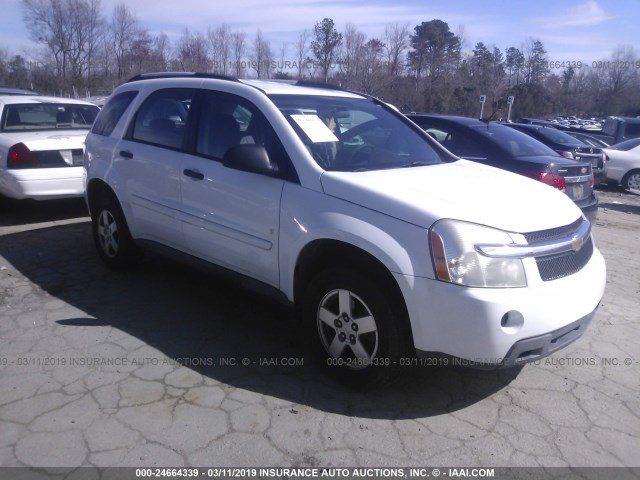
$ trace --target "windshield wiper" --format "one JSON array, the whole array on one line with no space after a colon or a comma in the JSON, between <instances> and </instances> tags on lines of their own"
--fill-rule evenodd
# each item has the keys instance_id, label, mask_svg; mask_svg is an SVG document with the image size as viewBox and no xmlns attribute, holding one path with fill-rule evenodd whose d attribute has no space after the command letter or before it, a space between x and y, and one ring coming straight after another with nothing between
<instances>
[{"instance_id":1,"label":"windshield wiper","mask_svg":"<svg viewBox=\"0 0 640 480\"><path fill-rule=\"evenodd\" d=\"M397 168L409 168L423 166L433 165L433 163L431 162L417 161L413 161L413 162L402 164L396 167Z\"/></svg>"}]
</instances>

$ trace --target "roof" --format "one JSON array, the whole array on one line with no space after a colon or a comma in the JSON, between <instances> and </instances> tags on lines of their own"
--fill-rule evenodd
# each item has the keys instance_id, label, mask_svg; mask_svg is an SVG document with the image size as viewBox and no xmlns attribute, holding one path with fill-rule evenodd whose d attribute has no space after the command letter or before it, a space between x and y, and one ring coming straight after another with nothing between
<instances>
[{"instance_id":1,"label":"roof","mask_svg":"<svg viewBox=\"0 0 640 480\"><path fill-rule=\"evenodd\" d=\"M245 84L250 85L263 91L268 95L274 94L300 95L329 96L355 98L365 98L355 93L344 90L339 87L327 84L312 82L283 81L269 80L264 80L242 79L241 82Z\"/></svg>"},{"instance_id":2,"label":"roof","mask_svg":"<svg viewBox=\"0 0 640 480\"><path fill-rule=\"evenodd\" d=\"M337 86L318 82L314 82L290 80L270 80L248 79L238 79L229 76L200 72L153 72L137 75L129 79L126 83L142 81L150 81L166 79L192 79L200 84L209 81L223 81L241 83L259 89L268 95L275 94L298 95L328 96L354 98L364 98L364 96L356 93L345 90Z\"/></svg>"},{"instance_id":3,"label":"roof","mask_svg":"<svg viewBox=\"0 0 640 480\"><path fill-rule=\"evenodd\" d=\"M54 97L31 95L4 95L0 94L0 104L12 104L45 103L55 103L91 105L94 105L88 102L80 100L68 98Z\"/></svg>"}]
</instances>

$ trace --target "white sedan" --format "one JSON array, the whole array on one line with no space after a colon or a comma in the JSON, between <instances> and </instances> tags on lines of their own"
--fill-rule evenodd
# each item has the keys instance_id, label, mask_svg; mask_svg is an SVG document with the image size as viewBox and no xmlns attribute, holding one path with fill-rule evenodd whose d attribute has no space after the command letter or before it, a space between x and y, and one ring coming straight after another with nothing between
<instances>
[{"instance_id":1,"label":"white sedan","mask_svg":"<svg viewBox=\"0 0 640 480\"><path fill-rule=\"evenodd\" d=\"M83 175L83 155L86 136L100 108L87 102L63 98L23 95L0 95L0 196L16 199L30 198L40 200L82 196L84 192Z\"/></svg>"},{"instance_id":2,"label":"white sedan","mask_svg":"<svg viewBox=\"0 0 640 480\"><path fill-rule=\"evenodd\" d=\"M607 157L606 168L607 183L620 184L626 189L640 191L640 138L625 141L612 146L613 147L603 149Z\"/></svg>"}]
</instances>

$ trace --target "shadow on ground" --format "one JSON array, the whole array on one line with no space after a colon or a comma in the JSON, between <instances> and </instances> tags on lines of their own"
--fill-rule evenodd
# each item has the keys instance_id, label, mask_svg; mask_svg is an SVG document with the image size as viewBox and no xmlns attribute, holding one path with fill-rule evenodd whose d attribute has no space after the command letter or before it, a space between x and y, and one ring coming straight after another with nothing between
<instances>
[{"instance_id":1,"label":"shadow on ground","mask_svg":"<svg viewBox=\"0 0 640 480\"><path fill-rule=\"evenodd\" d=\"M64 199L45 201L23 200L16 200L4 198L0 198L0 227L64 220L80 217L89 216L86 205L83 198Z\"/></svg>"},{"instance_id":2,"label":"shadow on ground","mask_svg":"<svg viewBox=\"0 0 640 480\"><path fill-rule=\"evenodd\" d=\"M126 273L114 273L103 266L93 249L89 221L0 236L0 263L6 267L0 274L24 276L35 285L36 295L47 293L84 312L86 316L60 319L54 329L85 329L82 334L101 342L107 329L113 327L158 350L164 355L217 381L329 412L360 417L392 419L425 417L444 414L473 404L504 388L516 377L520 370L483 371L449 367L439 368L427 367L408 370L405 380L394 386L366 392L358 392L331 379L325 368L307 352L307 342L301 338L291 310L272 300L256 294L224 279L153 255L147 255L135 269ZM261 365L263 359L295 359L305 365L284 366ZM236 365L220 366L220 359L234 359ZM204 359L211 359L216 365L207 365ZM244 358L249 359L249 366L241 365Z\"/></svg>"}]
</instances>

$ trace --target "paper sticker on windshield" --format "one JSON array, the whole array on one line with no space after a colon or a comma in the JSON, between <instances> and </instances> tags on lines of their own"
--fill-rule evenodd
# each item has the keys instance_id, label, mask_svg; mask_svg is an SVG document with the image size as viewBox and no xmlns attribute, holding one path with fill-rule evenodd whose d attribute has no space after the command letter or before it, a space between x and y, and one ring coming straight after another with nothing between
<instances>
[{"instance_id":1,"label":"paper sticker on windshield","mask_svg":"<svg viewBox=\"0 0 640 480\"><path fill-rule=\"evenodd\" d=\"M291 117L300 127L313 143L328 142L335 142L339 141L337 137L334 134L317 115L310 115L292 114Z\"/></svg>"}]
</instances>

